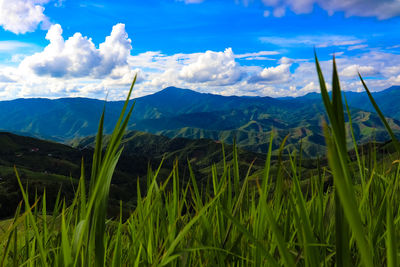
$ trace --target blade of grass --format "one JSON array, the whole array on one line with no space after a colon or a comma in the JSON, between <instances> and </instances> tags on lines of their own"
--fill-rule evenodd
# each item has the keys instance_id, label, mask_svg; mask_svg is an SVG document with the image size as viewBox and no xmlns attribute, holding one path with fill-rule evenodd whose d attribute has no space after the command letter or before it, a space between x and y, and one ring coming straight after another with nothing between
<instances>
[{"instance_id":1,"label":"blade of grass","mask_svg":"<svg viewBox=\"0 0 400 267\"><path fill-rule=\"evenodd\" d=\"M376 103L366 84L360 74L359 72L358 74L360 79L365 90L366 91L371 103L376 111L385 127L389 134L396 149L399 154L400 152L400 145L398 141L390 127L388 123L383 114Z\"/></svg>"},{"instance_id":2,"label":"blade of grass","mask_svg":"<svg viewBox=\"0 0 400 267\"><path fill-rule=\"evenodd\" d=\"M398 266L397 263L397 253L396 234L394 226L394 225L392 206L387 198L386 205L386 211L387 215L386 220L386 242L387 262L387 266L389 267L393 267Z\"/></svg>"},{"instance_id":3,"label":"blade of grass","mask_svg":"<svg viewBox=\"0 0 400 267\"><path fill-rule=\"evenodd\" d=\"M28 197L24 189L22 184L17 170L15 166L14 167L14 171L16 175L19 186L22 193L23 199L25 203L28 219L27 221L29 221L31 226L32 226L35 238L36 238L41 260L43 266L48 266L46 258L47 260L46 252L43 245L42 240L40 236L39 230L31 210L32 208L29 203Z\"/></svg>"},{"instance_id":4,"label":"blade of grass","mask_svg":"<svg viewBox=\"0 0 400 267\"><path fill-rule=\"evenodd\" d=\"M331 124L332 129L331 133L325 125L324 131L328 149L328 162L332 170L335 184L339 197L341 206L336 205L339 209L342 208L348 223L354 234L359 249L361 254L361 259L365 266L372 266L373 251L367 241L356 202L354 189L352 188L350 171L349 170L349 160L347 152L344 128L344 118L341 114L343 113L343 106L340 107L341 101L341 95L338 74L337 75L335 60L333 60L333 64L334 70L333 74L332 91L333 96L331 102L324 82L323 75L315 52L315 58L317 70L320 82L321 93ZM341 220L337 222L340 224L339 229L345 229L346 220ZM348 237L342 236L346 240L341 240L342 244L347 243ZM346 254L344 254L342 259L347 261ZM340 252L340 247L336 247ZM342 212L338 210L338 213Z\"/></svg>"}]
</instances>

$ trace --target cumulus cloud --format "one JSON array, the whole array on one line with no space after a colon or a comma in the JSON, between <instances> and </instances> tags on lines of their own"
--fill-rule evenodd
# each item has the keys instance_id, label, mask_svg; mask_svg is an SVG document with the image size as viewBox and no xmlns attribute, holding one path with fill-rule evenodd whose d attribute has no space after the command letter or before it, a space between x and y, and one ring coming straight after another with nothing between
<instances>
[{"instance_id":1,"label":"cumulus cloud","mask_svg":"<svg viewBox=\"0 0 400 267\"><path fill-rule=\"evenodd\" d=\"M49 24L47 16L43 13L45 8L43 6L51 0L0 0L0 24L5 30L10 31L16 34L23 34L27 32L33 32L37 28L40 23L44 24L46 26Z\"/></svg>"},{"instance_id":2,"label":"cumulus cloud","mask_svg":"<svg viewBox=\"0 0 400 267\"><path fill-rule=\"evenodd\" d=\"M358 71L366 81L369 87L373 91L378 91L394 85L399 85L400 80L396 79L400 74L400 55L387 52L370 51L351 56L342 56L336 59L341 83L342 89L346 91L362 91L363 89L358 77ZM315 63L311 60L308 62L302 62L293 72L290 84L295 85L297 89L294 93L289 92L288 94L297 95L301 95L307 91L309 92L313 90L319 92L318 81L315 72ZM332 71L332 60L328 60L324 61L320 61L323 72L324 72L327 84L329 85ZM314 81L314 86L310 85ZM310 86L306 87L309 83Z\"/></svg>"},{"instance_id":3,"label":"cumulus cloud","mask_svg":"<svg viewBox=\"0 0 400 267\"><path fill-rule=\"evenodd\" d=\"M203 54L198 57L196 61L182 68L182 69L179 73L179 78L192 83L203 83L208 82L212 84L219 85L227 85L235 83L243 78L243 73L240 68L239 64L235 61L235 57L231 48L227 48L224 52L207 51Z\"/></svg>"},{"instance_id":4,"label":"cumulus cloud","mask_svg":"<svg viewBox=\"0 0 400 267\"><path fill-rule=\"evenodd\" d=\"M289 64L293 64L291 63L295 62L295 60L287 57L281 57L283 58L279 59L278 63L281 64L287 64L285 65Z\"/></svg>"},{"instance_id":5,"label":"cumulus cloud","mask_svg":"<svg viewBox=\"0 0 400 267\"><path fill-rule=\"evenodd\" d=\"M17 82L11 78L10 77L3 74L0 74L0 83L12 83Z\"/></svg>"},{"instance_id":6,"label":"cumulus cloud","mask_svg":"<svg viewBox=\"0 0 400 267\"><path fill-rule=\"evenodd\" d=\"M51 26L47 33L46 38L49 42L49 45L45 47L43 51L27 57L22 61L20 67L31 71L39 76L62 77L83 77L90 76L100 78L111 73L116 67L127 65L128 56L130 55L131 45L131 41L126 33L124 24L118 24L113 27L110 36L107 36L105 42L101 43L97 49L90 38L82 36L82 33L76 33L65 41L62 35L62 29L59 23Z\"/></svg>"},{"instance_id":7,"label":"cumulus cloud","mask_svg":"<svg viewBox=\"0 0 400 267\"><path fill-rule=\"evenodd\" d=\"M257 82L266 83L283 83L289 81L291 75L290 70L291 63L287 64L281 64L275 67L271 67L265 68L260 72L250 78L248 82L251 83L259 83ZM288 61L284 60L282 61L286 62Z\"/></svg>"},{"instance_id":8,"label":"cumulus cloud","mask_svg":"<svg viewBox=\"0 0 400 267\"><path fill-rule=\"evenodd\" d=\"M336 12L344 12L346 16L376 17L379 19L386 19L400 15L400 1L396 0L383 0L379 1L375 0L318 0L262 0L265 6L273 8L273 15L276 17L281 17L285 15L286 8L292 10L294 13L299 14L311 13L315 4L326 10L331 15Z\"/></svg>"},{"instance_id":9,"label":"cumulus cloud","mask_svg":"<svg viewBox=\"0 0 400 267\"><path fill-rule=\"evenodd\" d=\"M229 48L224 51L207 51L203 53L177 54L167 55L157 51L151 51L128 57L128 64L116 67L108 74L101 78L91 73L87 76L69 77L40 76L32 72L25 72L21 67L13 70L9 68L7 72L0 68L0 98L31 97L53 97L78 96L104 98L107 93L112 100L123 99L135 73L138 73L139 80L133 93L136 97L156 92L168 86L173 86L195 90L201 92L229 95L251 95L280 97L281 96L297 96L319 91L319 84L315 71L315 64L313 59L301 59L289 58L284 56L272 63L270 67L263 68L259 66L242 65L234 60L243 59ZM357 77L357 70L365 77L370 88L374 91L380 90L400 83L400 55L371 51L354 56L348 56L344 55L336 59L343 89L355 91L363 89ZM329 89L332 60L320 61ZM253 53L246 53L241 55L250 55Z\"/></svg>"},{"instance_id":10,"label":"cumulus cloud","mask_svg":"<svg viewBox=\"0 0 400 267\"><path fill-rule=\"evenodd\" d=\"M358 75L358 73L359 73L364 76L369 76L373 75L378 74L378 71L372 66L362 66L355 64L354 64L344 68L340 73L341 76L348 77L354 77Z\"/></svg>"},{"instance_id":11,"label":"cumulus cloud","mask_svg":"<svg viewBox=\"0 0 400 267\"><path fill-rule=\"evenodd\" d=\"M168 55L158 51L150 51L130 56L131 44L123 26L119 24L114 27L111 33L102 44L96 45L89 38L77 33L65 40L62 36L62 27L56 24L49 30L46 37L49 41L49 45L39 53L27 57L16 67L8 67L0 66L0 100L21 97L91 97L104 99L107 92L111 100L124 99L135 72L139 74L133 95L137 97L156 92L168 86L186 88L202 92L226 95L283 96L299 96L310 92L319 91L319 84L315 71L315 64L312 58L308 59L289 58L284 56L283 52L263 51L235 54L231 48L220 51L209 51L198 53L181 53ZM357 76L358 70L365 78L372 91L377 91L400 83L400 55L386 52L359 50L360 54L350 56L345 54L336 59L343 89L356 91L362 88ZM268 67L262 67L246 60L254 57L272 57ZM333 60L320 61L329 86Z\"/></svg>"}]
</instances>

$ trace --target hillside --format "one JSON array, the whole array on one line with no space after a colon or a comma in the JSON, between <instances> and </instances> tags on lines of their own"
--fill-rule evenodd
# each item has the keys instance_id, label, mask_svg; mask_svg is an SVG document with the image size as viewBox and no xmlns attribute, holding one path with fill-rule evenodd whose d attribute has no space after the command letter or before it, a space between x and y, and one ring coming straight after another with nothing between
<instances>
[{"instance_id":1,"label":"hillside","mask_svg":"<svg viewBox=\"0 0 400 267\"><path fill-rule=\"evenodd\" d=\"M90 179L90 168L92 161L93 146L94 137L84 138L76 148L61 144L13 134L0 131L0 218L10 216L15 212L15 208L22 197L15 175L14 168L15 164L24 184L30 188L32 200L36 189L40 196L45 187L50 210L55 202L58 192L61 188L62 196L68 200L72 198L80 175L81 160L84 159L86 179ZM160 181L167 178L177 159L178 167L183 183L189 179L189 172L187 162L189 160L194 173L201 184L206 182L209 177L211 165L215 163L218 169L223 166L222 144L208 139L194 140L183 138L170 139L166 137L135 131L131 131L125 136L123 141L124 149L113 178L111 190L111 215L118 211L119 200L123 200L125 208L128 208L136 202L136 193L138 177L143 186L146 182L146 176L150 166L154 171L159 165L164 157L164 161L159 176ZM252 174L262 169L265 159L265 155L239 150L240 166L240 172L245 174L250 164L255 159ZM232 160L232 146L227 145L225 149L227 161Z\"/></svg>"},{"instance_id":2,"label":"hillside","mask_svg":"<svg viewBox=\"0 0 400 267\"><path fill-rule=\"evenodd\" d=\"M155 94L137 98L133 116L128 127L131 130L137 130L167 136L171 138L180 137L195 139L203 138L217 140L230 144L236 139L239 146L245 149L255 152L265 152L267 147L266 143L273 128L277 134L274 147L275 151L284 137L289 134L288 146L294 149L298 147L297 143L302 142L303 151L306 156L313 157L324 154L326 150L321 125L324 111L319 94L314 93L296 98L285 98L224 96L198 93L191 90L169 87ZM0 109L4 111L0 115L0 128L6 131L68 143L77 143L81 138L96 134L97 124L102 110L106 105L106 117L104 128L106 133L110 133L112 129L123 103L119 101L104 102L99 100L80 98L66 98L57 100L41 99L20 99L0 102ZM365 94L361 93L347 92L346 97L350 103L356 138L361 144L371 140L384 141L389 138L380 121L373 111ZM400 100L400 92L399 87L394 87L373 94L386 116L391 117L390 122L395 132L399 134L400 126L400 107L395 103Z\"/></svg>"}]
</instances>

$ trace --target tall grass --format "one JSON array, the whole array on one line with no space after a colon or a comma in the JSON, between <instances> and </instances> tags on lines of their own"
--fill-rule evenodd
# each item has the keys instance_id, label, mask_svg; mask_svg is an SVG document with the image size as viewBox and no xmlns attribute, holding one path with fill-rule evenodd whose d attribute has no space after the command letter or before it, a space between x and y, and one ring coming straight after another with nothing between
<instances>
[{"instance_id":1,"label":"tall grass","mask_svg":"<svg viewBox=\"0 0 400 267\"><path fill-rule=\"evenodd\" d=\"M400 199L399 189L400 165L398 160L393 162L393 168L385 169L384 163L375 160L370 164L368 155L359 152L353 135L357 162L351 162L346 146L345 109L351 122L350 108L344 106L335 61L333 63L332 97L329 96L319 64L316 57L317 72L320 82L322 99L330 122L324 126L328 152L329 168L318 168L310 177L301 177L301 156L288 151L290 170L285 169L283 161L278 162L278 168L271 169L272 134L263 174L256 177L250 175L250 169L244 177L240 177L237 153L234 148L233 161L225 162L221 173L214 164L211 169L210 184L198 184L189 164L190 182L182 183L177 163L166 180L160 180L158 176L161 167L148 172L145 192L137 185L137 204L128 219L117 218L107 219L107 205L112 176L122 151L121 141L131 114L133 105L128 109L129 99L135 80L133 83L118 121L105 151L102 144L104 112L101 116L93 159L90 181L87 187L82 163L82 174L72 202L69 206L58 196L54 210L48 213L46 206L46 193L31 203L16 171L23 198L12 220L2 222L5 230L0 233L0 266L334 266L397 266L399 246L397 242L400 217L398 206ZM325 186L328 179L333 179L333 186ZM376 110L385 124L385 119L381 112ZM396 148L398 140L392 135ZM373 100L364 82L369 97Z\"/></svg>"}]
</instances>

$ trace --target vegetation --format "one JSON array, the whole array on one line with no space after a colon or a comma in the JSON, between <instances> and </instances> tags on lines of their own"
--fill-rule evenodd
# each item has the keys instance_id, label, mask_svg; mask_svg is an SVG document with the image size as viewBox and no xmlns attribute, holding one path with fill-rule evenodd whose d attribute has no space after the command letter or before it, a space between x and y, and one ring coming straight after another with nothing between
<instances>
[{"instance_id":1,"label":"vegetation","mask_svg":"<svg viewBox=\"0 0 400 267\"><path fill-rule=\"evenodd\" d=\"M142 190L138 182L136 207L127 219L117 218L107 219L106 212L112 175L122 151L121 143L133 106L128 110L129 94L115 128L108 141L106 150L102 150L104 111L100 121L94 153L89 185L85 185L84 168L72 204L68 205L58 197L53 212L47 213L46 194L30 203L17 171L17 177L24 200L19 206L13 219L2 223L0 266L7 266L238 266L382 266L397 266L399 246L397 241L399 236L400 166L397 153L392 160L389 155L383 160L379 160L374 150L369 154L359 152L353 130L350 131L355 150L351 156L347 150L344 106L351 125L350 109L343 104L337 71L334 60L332 88L332 98L328 94L319 64L316 58L317 70L320 82L323 101L330 125L324 124L324 132L327 145L329 168L316 168L315 172L307 177L303 177L301 153L288 151L289 170L279 159L274 168L271 161L274 136L270 136L267 156L263 170L256 176L250 177L251 165L246 175L240 174L238 155L234 145L232 160L224 160L220 172L215 164L210 167L211 177L207 183L199 185L193 172L189 183L182 183L176 164L166 180L160 181L159 175L162 164L155 171L149 170L146 179L146 190ZM393 140L393 147L397 150L399 146L379 108L374 105ZM327 186L326 180L333 176L333 186ZM364 85L369 97L373 100L368 88Z\"/></svg>"},{"instance_id":2,"label":"vegetation","mask_svg":"<svg viewBox=\"0 0 400 267\"><path fill-rule=\"evenodd\" d=\"M326 115L320 95L315 93L296 98L244 97L204 94L185 89L170 87L154 94L135 99L135 114L128 124L128 131L133 129L173 138L177 137L195 139L206 138L220 141L227 144L233 144L234 138L239 148L258 153L266 153L272 128L275 132L273 142L273 154L277 155L281 144L286 135L290 134L283 152L297 150L301 141L303 156L308 157L326 156L326 148L321 117ZM98 117L105 103L100 100L80 98L52 99L19 99L11 101L0 101L0 128L19 134L21 133L65 143L79 145L80 139L97 134ZM372 112L373 108L365 94L360 93L346 92L352 117L354 134L358 143L363 144L372 140L385 141L390 138L378 116ZM396 134L400 134L400 106L396 104L400 99L399 89L394 88L374 93L377 102L382 107L390 125ZM104 122L104 133L111 134L124 101L107 102L107 115ZM352 140L348 137L347 144L351 147ZM348 128L348 118L345 113L345 120Z\"/></svg>"},{"instance_id":3,"label":"vegetation","mask_svg":"<svg viewBox=\"0 0 400 267\"><path fill-rule=\"evenodd\" d=\"M48 209L52 209L59 191L61 187L61 196L70 204L74 196L74 188L78 186L82 158L84 159L85 177L90 177L93 151L95 146L95 137L84 138L75 148L53 142L7 133L0 133L0 219L7 218L14 215L15 209L22 197L13 167L16 166L21 176L21 181L24 186L29 185L30 191L29 198L34 202L35 192L41 196L46 188ZM191 169L199 183L204 183L210 174L210 167L214 162L219 172L223 167L223 163L221 150L222 143L207 139L196 140L181 138L172 139L162 136L136 131L130 131L125 134L122 141L124 149L114 173L110 192L109 215L119 216L119 200L123 201L123 216L129 216L129 212L136 203L136 197L137 179L139 179L142 189L145 190L148 167L155 169L163 162L158 176L159 182L167 179L175 164L175 160L179 160L178 169L181 181L185 183L191 179L187 159L190 159ZM251 175L256 175L264 168L265 155L239 149L237 153L239 158L239 170L241 175L245 175L250 164L252 163ZM233 146L225 145L225 156L228 161L232 159ZM313 161L308 160L309 164L304 163L305 169L310 170L314 168ZM110 136L106 135L104 139L105 145L108 141Z\"/></svg>"}]
</instances>

